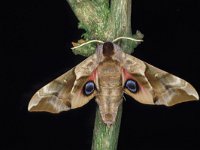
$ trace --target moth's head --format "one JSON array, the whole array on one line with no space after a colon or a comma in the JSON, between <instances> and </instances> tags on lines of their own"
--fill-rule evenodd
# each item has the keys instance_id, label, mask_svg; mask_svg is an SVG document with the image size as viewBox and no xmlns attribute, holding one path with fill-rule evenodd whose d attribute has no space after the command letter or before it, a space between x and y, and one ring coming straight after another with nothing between
<instances>
[{"instance_id":1,"label":"moth's head","mask_svg":"<svg viewBox=\"0 0 200 150\"><path fill-rule=\"evenodd\" d=\"M104 42L104 43L97 46L96 53L98 56L98 62L101 62L105 60L111 59L120 61L120 58L122 58L118 55L121 55L120 51L122 51L120 47L116 44L112 43L114 42L107 41L109 42Z\"/></svg>"},{"instance_id":2,"label":"moth's head","mask_svg":"<svg viewBox=\"0 0 200 150\"><path fill-rule=\"evenodd\" d=\"M112 42L105 42L104 44L103 42L102 53L104 56L105 57L112 57L113 54L114 56L114 46Z\"/></svg>"}]
</instances>

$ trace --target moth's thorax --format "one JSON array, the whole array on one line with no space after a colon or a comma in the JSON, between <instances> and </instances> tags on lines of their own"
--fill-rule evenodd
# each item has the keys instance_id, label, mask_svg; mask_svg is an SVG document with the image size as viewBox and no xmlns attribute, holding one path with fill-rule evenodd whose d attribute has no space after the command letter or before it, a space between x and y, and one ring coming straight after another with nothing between
<instances>
[{"instance_id":1,"label":"moth's thorax","mask_svg":"<svg viewBox=\"0 0 200 150\"><path fill-rule=\"evenodd\" d=\"M105 87L111 87L109 88L115 87L122 86L122 79L120 63L111 59L107 59L109 60L104 60L104 61L100 63L97 69L99 80L99 85Z\"/></svg>"}]
</instances>

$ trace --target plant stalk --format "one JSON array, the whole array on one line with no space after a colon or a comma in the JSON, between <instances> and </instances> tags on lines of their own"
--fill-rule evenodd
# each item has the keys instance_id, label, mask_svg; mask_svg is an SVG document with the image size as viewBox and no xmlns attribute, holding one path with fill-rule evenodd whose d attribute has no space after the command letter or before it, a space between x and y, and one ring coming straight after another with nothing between
<instances>
[{"instance_id":1,"label":"plant stalk","mask_svg":"<svg viewBox=\"0 0 200 150\"><path fill-rule=\"evenodd\" d=\"M136 35L132 35L131 24L131 14L132 0L111 0L109 4L109 0L67 0L67 1L75 14L79 21L79 26L77 27L84 29L86 32L82 36L85 41L91 40L93 39L105 41L111 41L116 38L122 36L132 37L142 39L143 35L139 32L136 33ZM119 107L118 112L115 123L109 127L103 122L99 112L99 108L97 108L96 113L95 125L94 127L92 145L92 150L116 150L117 148L118 139L120 127L122 111L122 103ZM89 56L94 53L96 49L96 45L92 44L87 45L73 50L74 53L84 56ZM135 42L124 40L120 41L122 42L117 43L123 50L125 52L130 54L139 43L140 42Z\"/></svg>"}]
</instances>

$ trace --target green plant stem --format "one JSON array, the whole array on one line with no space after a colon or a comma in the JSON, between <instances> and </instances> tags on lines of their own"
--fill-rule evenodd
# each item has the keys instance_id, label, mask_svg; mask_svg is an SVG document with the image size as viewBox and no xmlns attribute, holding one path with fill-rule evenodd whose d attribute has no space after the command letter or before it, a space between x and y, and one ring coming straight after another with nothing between
<instances>
[{"instance_id":1,"label":"green plant stem","mask_svg":"<svg viewBox=\"0 0 200 150\"><path fill-rule=\"evenodd\" d=\"M106 124L102 121L100 113L98 108L97 107L96 113L95 124L93 134L92 150L116 150L117 148L118 139L120 127L121 118L122 114L122 103L119 107L118 112L115 123L109 127L110 126L104 125Z\"/></svg>"},{"instance_id":2,"label":"green plant stem","mask_svg":"<svg viewBox=\"0 0 200 150\"><path fill-rule=\"evenodd\" d=\"M85 29L86 33L82 34L85 41L89 40L94 39L105 41L111 41L116 38L122 36L134 37L142 40L143 36L139 31L136 35L132 35L131 26L131 10L132 0L111 0L110 5L108 0L67 0L67 1L80 22L79 24L79 28ZM119 107L116 121L110 128L103 122L99 112L99 109L97 108L93 137L92 150L116 150L117 148L118 138L121 120L122 108L122 103ZM76 54L79 54L85 56L89 56L95 52L96 46L91 44L74 50L72 51ZM123 51L130 54L139 43L140 42L131 42L126 40L123 40L118 44L122 47Z\"/></svg>"}]
</instances>

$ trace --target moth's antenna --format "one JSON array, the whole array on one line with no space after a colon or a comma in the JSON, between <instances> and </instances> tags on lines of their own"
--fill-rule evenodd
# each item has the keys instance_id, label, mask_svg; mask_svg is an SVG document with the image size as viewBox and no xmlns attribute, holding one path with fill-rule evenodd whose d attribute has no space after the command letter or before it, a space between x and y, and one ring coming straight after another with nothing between
<instances>
[{"instance_id":1,"label":"moth's antenna","mask_svg":"<svg viewBox=\"0 0 200 150\"><path fill-rule=\"evenodd\" d=\"M123 94L123 98L126 102L126 98Z\"/></svg>"},{"instance_id":2,"label":"moth's antenna","mask_svg":"<svg viewBox=\"0 0 200 150\"><path fill-rule=\"evenodd\" d=\"M92 43L96 43L94 42L103 44L104 42L100 40L91 40L82 44L71 48L73 51L73 49L77 49L78 48L86 45Z\"/></svg>"},{"instance_id":3,"label":"moth's antenna","mask_svg":"<svg viewBox=\"0 0 200 150\"><path fill-rule=\"evenodd\" d=\"M143 42L143 40L139 39L137 39L129 37L119 37L117 38L112 41L113 43L119 40L124 39L125 39L137 42Z\"/></svg>"}]
</instances>

